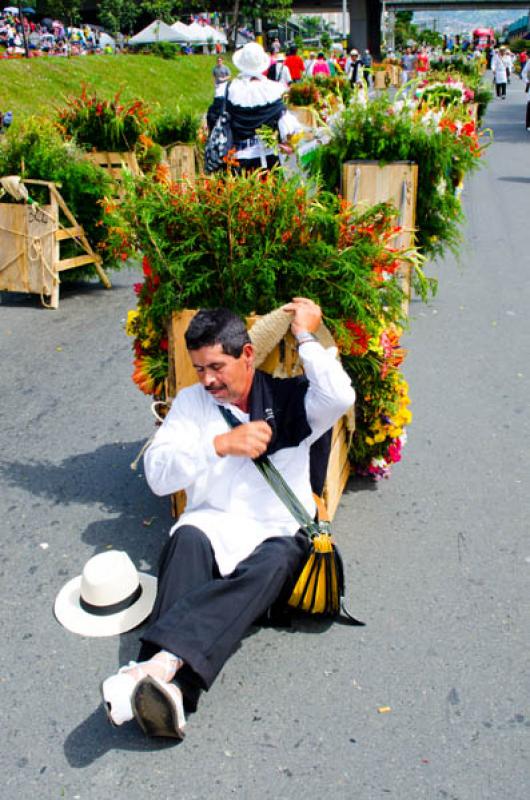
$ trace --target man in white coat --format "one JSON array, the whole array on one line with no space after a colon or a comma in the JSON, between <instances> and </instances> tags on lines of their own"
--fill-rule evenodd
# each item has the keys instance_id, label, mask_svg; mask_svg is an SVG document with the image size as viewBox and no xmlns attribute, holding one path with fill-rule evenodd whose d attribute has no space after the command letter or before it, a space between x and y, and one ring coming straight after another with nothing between
<instances>
[{"instance_id":1,"label":"man in white coat","mask_svg":"<svg viewBox=\"0 0 530 800\"><path fill-rule=\"evenodd\" d=\"M312 517L316 511L310 481L310 448L354 402L355 392L333 349L324 349L314 335L321 322L321 309L307 298L296 298L283 309L292 315L291 330L297 341L305 375L280 381L254 369L254 350L243 321L225 308L197 312L186 333L186 346L200 382L179 392L145 456L145 474L153 492L161 496L185 489L188 507L173 529L160 561L157 599L147 628L143 633L139 664L133 662L102 683L102 694L109 721L118 725L135 717L146 734L182 738L186 711L195 709L200 691L209 688L224 664L253 623L275 604L286 602L306 560L310 544L291 515L252 462L266 453ZM220 406L240 424L231 429Z\"/></svg>"},{"instance_id":2,"label":"man in white coat","mask_svg":"<svg viewBox=\"0 0 530 800\"><path fill-rule=\"evenodd\" d=\"M498 51L495 51L492 61L492 67L493 75L496 91L496 95L502 99L506 99L506 90L509 64L509 60L504 47L500 47Z\"/></svg>"}]
</instances>

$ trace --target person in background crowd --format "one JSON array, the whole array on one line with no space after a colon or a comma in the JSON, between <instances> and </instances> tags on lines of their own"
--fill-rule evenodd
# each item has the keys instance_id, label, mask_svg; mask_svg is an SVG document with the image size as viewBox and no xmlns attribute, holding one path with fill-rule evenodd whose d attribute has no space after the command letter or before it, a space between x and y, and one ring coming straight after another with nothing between
<instances>
[{"instance_id":1,"label":"person in background crowd","mask_svg":"<svg viewBox=\"0 0 530 800\"><path fill-rule=\"evenodd\" d=\"M514 54L508 49L507 50L505 56L506 61L507 75L507 83L511 83L511 76L513 72L516 58Z\"/></svg>"},{"instance_id":2,"label":"person in background crowd","mask_svg":"<svg viewBox=\"0 0 530 800\"><path fill-rule=\"evenodd\" d=\"M212 73L215 85L216 86L223 84L230 79L231 75L230 69L224 64L223 58L220 55L217 59L216 66L213 68Z\"/></svg>"},{"instance_id":3,"label":"person in background crowd","mask_svg":"<svg viewBox=\"0 0 530 800\"><path fill-rule=\"evenodd\" d=\"M523 77L523 72L525 67L528 60L527 52L523 50L519 55L520 70L520 78L522 81Z\"/></svg>"},{"instance_id":4,"label":"person in background crowd","mask_svg":"<svg viewBox=\"0 0 530 800\"><path fill-rule=\"evenodd\" d=\"M521 78L525 84L525 88L524 90L527 94L530 90L530 59L527 58L524 66L521 72Z\"/></svg>"},{"instance_id":5,"label":"person in background crowd","mask_svg":"<svg viewBox=\"0 0 530 800\"><path fill-rule=\"evenodd\" d=\"M289 72L293 82L297 82L301 80L305 72L305 65L303 59L298 55L296 46L292 46L289 50L289 52L285 61L285 66Z\"/></svg>"},{"instance_id":6,"label":"person in background crowd","mask_svg":"<svg viewBox=\"0 0 530 800\"><path fill-rule=\"evenodd\" d=\"M233 57L233 63L240 73L229 85L227 92L225 84L216 87L216 95L207 113L208 127L212 129L221 112L226 91L227 95L226 108L230 116L235 151L235 158L239 163L241 170L270 169L279 162L279 157L272 147L261 139L257 131L261 126L267 126L278 132L280 143L280 151L291 152L287 142L289 136L304 130L295 116L287 110L282 100L286 87L285 83L268 79L264 74L270 66L270 58L258 43L252 41L236 52Z\"/></svg>"},{"instance_id":7,"label":"person in background crowd","mask_svg":"<svg viewBox=\"0 0 530 800\"><path fill-rule=\"evenodd\" d=\"M310 52L307 62L305 64L305 72L307 77L312 77L314 68L316 61L316 55L314 52Z\"/></svg>"},{"instance_id":8,"label":"person in background crowd","mask_svg":"<svg viewBox=\"0 0 530 800\"><path fill-rule=\"evenodd\" d=\"M276 37L273 41L271 47L271 51L275 54L279 53L281 49L281 44L278 38Z\"/></svg>"},{"instance_id":9,"label":"person in background crowd","mask_svg":"<svg viewBox=\"0 0 530 800\"><path fill-rule=\"evenodd\" d=\"M492 61L492 68L497 98L506 99L507 73L507 64L505 48L501 46L498 51L495 51Z\"/></svg>"},{"instance_id":10,"label":"person in background crowd","mask_svg":"<svg viewBox=\"0 0 530 800\"><path fill-rule=\"evenodd\" d=\"M413 53L411 47L407 47L401 59L402 73L402 83L404 84L413 78L416 62L416 57Z\"/></svg>"},{"instance_id":11,"label":"person in background crowd","mask_svg":"<svg viewBox=\"0 0 530 800\"><path fill-rule=\"evenodd\" d=\"M317 57L312 70L312 77L323 76L330 76L331 72L325 56L323 52L320 52Z\"/></svg>"},{"instance_id":12,"label":"person in background crowd","mask_svg":"<svg viewBox=\"0 0 530 800\"><path fill-rule=\"evenodd\" d=\"M371 75L370 70L372 66L373 60L369 50L365 48L363 55L361 59L363 68L363 75L364 79L369 86L370 84L370 79Z\"/></svg>"},{"instance_id":13,"label":"person in background crowd","mask_svg":"<svg viewBox=\"0 0 530 800\"><path fill-rule=\"evenodd\" d=\"M354 49L350 53L349 67L347 74L352 86L358 85L362 83L362 62L359 56L358 50Z\"/></svg>"},{"instance_id":14,"label":"person in background crowd","mask_svg":"<svg viewBox=\"0 0 530 800\"><path fill-rule=\"evenodd\" d=\"M427 51L425 47L421 47L419 53L417 54L415 68L417 73L425 74L429 69L429 57Z\"/></svg>"},{"instance_id":15,"label":"person in background crowd","mask_svg":"<svg viewBox=\"0 0 530 800\"><path fill-rule=\"evenodd\" d=\"M338 67L341 73L346 73L347 56L344 50L342 50L336 61Z\"/></svg>"},{"instance_id":16,"label":"person in background crowd","mask_svg":"<svg viewBox=\"0 0 530 800\"><path fill-rule=\"evenodd\" d=\"M271 63L266 73L268 79L274 81L284 83L286 90L292 81L292 77L289 69L286 65L286 59L284 53L278 52L275 57L271 55Z\"/></svg>"}]
</instances>

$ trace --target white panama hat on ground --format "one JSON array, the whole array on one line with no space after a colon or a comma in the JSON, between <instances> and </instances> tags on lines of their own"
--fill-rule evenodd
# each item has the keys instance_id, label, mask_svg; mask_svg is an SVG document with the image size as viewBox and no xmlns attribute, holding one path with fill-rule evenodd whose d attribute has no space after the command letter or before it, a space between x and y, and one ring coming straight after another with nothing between
<instances>
[{"instance_id":1,"label":"white panama hat on ground","mask_svg":"<svg viewBox=\"0 0 530 800\"><path fill-rule=\"evenodd\" d=\"M150 613L155 601L157 582L156 578L145 573L139 573L128 555L123 551L111 550L93 556L84 566L82 574L71 580L61 589L56 599L54 609L56 618L64 627L72 632L89 637L103 637L124 633L138 626Z\"/></svg>"},{"instance_id":2,"label":"white panama hat on ground","mask_svg":"<svg viewBox=\"0 0 530 800\"><path fill-rule=\"evenodd\" d=\"M241 73L257 77L261 76L270 64L270 59L260 44L256 42L250 42L235 52L232 59L235 66Z\"/></svg>"}]
</instances>

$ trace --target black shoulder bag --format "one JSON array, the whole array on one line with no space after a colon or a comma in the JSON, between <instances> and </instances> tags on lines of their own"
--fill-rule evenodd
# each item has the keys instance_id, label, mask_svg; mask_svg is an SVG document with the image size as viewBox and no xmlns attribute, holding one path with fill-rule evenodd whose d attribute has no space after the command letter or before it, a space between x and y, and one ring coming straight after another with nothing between
<instances>
[{"instance_id":1,"label":"black shoulder bag","mask_svg":"<svg viewBox=\"0 0 530 800\"><path fill-rule=\"evenodd\" d=\"M204 156L205 172L211 173L221 170L225 165L224 159L225 159L233 145L233 137L230 114L226 110L228 91L231 82L227 81L221 113L214 125L205 146Z\"/></svg>"}]
</instances>

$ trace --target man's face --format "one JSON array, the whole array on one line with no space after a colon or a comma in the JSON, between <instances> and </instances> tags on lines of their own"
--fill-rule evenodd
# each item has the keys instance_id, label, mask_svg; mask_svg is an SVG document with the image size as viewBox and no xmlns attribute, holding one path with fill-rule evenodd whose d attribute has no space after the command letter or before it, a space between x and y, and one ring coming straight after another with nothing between
<instances>
[{"instance_id":1,"label":"man's face","mask_svg":"<svg viewBox=\"0 0 530 800\"><path fill-rule=\"evenodd\" d=\"M220 56L217 60L217 64L218 66L222 66L223 64L223 60Z\"/></svg>"},{"instance_id":2,"label":"man's face","mask_svg":"<svg viewBox=\"0 0 530 800\"><path fill-rule=\"evenodd\" d=\"M230 403L236 405L248 397L253 377L254 350L252 344L245 344L240 357L236 358L223 352L222 344L217 344L210 346L206 346L196 350L188 351L191 360L200 382L205 389L209 393L217 400Z\"/></svg>"}]
</instances>

